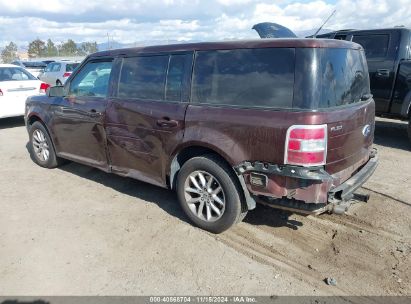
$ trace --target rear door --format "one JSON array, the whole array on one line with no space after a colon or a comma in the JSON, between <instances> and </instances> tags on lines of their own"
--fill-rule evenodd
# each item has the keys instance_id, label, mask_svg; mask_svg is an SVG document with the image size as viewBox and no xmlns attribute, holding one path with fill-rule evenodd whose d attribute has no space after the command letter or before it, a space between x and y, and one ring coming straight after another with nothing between
<instances>
[{"instance_id":1,"label":"rear door","mask_svg":"<svg viewBox=\"0 0 411 304\"><path fill-rule=\"evenodd\" d=\"M367 60L370 78L370 86L376 105L376 112L380 113L389 112L390 103L395 79L395 62L397 50L397 46L399 42L400 36L398 31L380 31L376 32L362 32L354 33L351 40L363 46Z\"/></svg>"},{"instance_id":2,"label":"rear door","mask_svg":"<svg viewBox=\"0 0 411 304\"><path fill-rule=\"evenodd\" d=\"M178 143L182 141L184 130L184 119L189 97L189 85L193 54L188 52L178 54L164 54L145 56L128 57L123 58L116 97L109 100L107 111L106 126L108 150L113 172L159 185L166 185L165 173L169 158Z\"/></svg>"}]
</instances>

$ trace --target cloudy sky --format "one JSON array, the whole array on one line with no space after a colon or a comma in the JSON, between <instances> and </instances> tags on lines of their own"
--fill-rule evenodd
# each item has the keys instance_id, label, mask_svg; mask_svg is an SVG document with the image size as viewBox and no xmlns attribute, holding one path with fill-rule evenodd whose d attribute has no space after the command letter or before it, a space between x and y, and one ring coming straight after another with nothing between
<instances>
[{"instance_id":1,"label":"cloudy sky","mask_svg":"<svg viewBox=\"0 0 411 304\"><path fill-rule=\"evenodd\" d=\"M252 25L259 22L275 22L284 25L297 32L317 28L335 8L337 12L325 27L329 29L390 27L397 25L411 26L411 0L329 0L325 1L249 0L104 0L45 0L41 1L23 0L0 0L0 47L13 41L21 46L36 38L45 39L50 38L54 41L61 42L71 38L78 42L87 41L107 42L107 32L114 40L124 43L140 43L146 41L164 41L215 40L239 38L258 38L257 33L251 29Z\"/></svg>"}]
</instances>

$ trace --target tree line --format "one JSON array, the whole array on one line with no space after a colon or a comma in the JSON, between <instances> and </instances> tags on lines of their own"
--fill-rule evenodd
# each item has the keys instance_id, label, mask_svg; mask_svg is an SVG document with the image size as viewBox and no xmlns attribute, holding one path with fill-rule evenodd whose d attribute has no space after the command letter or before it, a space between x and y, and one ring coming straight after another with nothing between
<instances>
[{"instance_id":1,"label":"tree line","mask_svg":"<svg viewBox=\"0 0 411 304\"><path fill-rule=\"evenodd\" d=\"M97 42L84 42L78 45L71 39L69 39L57 46L50 38L45 42L38 38L29 43L28 48L28 54L29 58L48 57L71 56L84 56L98 51ZM1 55L2 61L5 63L9 63L19 58L17 53L19 47L13 42L11 42L2 50Z\"/></svg>"}]
</instances>

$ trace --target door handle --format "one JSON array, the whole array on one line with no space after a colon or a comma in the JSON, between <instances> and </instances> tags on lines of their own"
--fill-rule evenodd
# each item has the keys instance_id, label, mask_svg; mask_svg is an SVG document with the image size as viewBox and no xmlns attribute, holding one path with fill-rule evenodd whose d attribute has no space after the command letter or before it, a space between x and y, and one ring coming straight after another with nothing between
<instances>
[{"instance_id":1,"label":"door handle","mask_svg":"<svg viewBox=\"0 0 411 304\"><path fill-rule=\"evenodd\" d=\"M388 69L378 69L377 72L376 76L381 77L388 78L390 73Z\"/></svg>"},{"instance_id":2,"label":"door handle","mask_svg":"<svg viewBox=\"0 0 411 304\"><path fill-rule=\"evenodd\" d=\"M161 119L157 120L157 122L156 122L159 127L168 128L177 127L178 125L178 121L174 120L172 120L168 117L164 117Z\"/></svg>"}]
</instances>

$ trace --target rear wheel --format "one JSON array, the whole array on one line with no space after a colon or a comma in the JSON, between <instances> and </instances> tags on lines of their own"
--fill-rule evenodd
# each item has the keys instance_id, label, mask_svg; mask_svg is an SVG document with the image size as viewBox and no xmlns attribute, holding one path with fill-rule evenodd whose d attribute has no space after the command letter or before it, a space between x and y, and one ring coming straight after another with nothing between
<instances>
[{"instance_id":1,"label":"rear wheel","mask_svg":"<svg viewBox=\"0 0 411 304\"><path fill-rule=\"evenodd\" d=\"M48 168L52 168L56 167L61 163L61 159L57 157L50 137L48 133L43 124L37 121L32 124L29 130L29 138L30 142L29 145L29 149L31 156L35 163L42 167Z\"/></svg>"},{"instance_id":2,"label":"rear wheel","mask_svg":"<svg viewBox=\"0 0 411 304\"><path fill-rule=\"evenodd\" d=\"M242 201L242 195L236 177L229 166L213 155L204 155L206 156L195 157L187 161L182 167L177 178L177 192L181 206L188 217L196 226L214 233L220 233L226 230L243 218L248 211Z\"/></svg>"}]
</instances>

